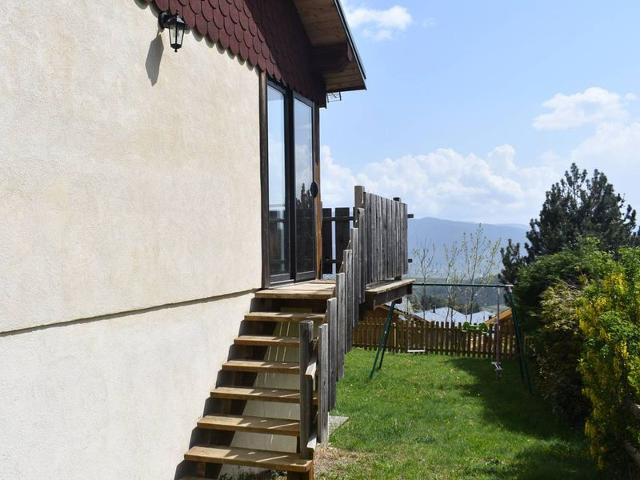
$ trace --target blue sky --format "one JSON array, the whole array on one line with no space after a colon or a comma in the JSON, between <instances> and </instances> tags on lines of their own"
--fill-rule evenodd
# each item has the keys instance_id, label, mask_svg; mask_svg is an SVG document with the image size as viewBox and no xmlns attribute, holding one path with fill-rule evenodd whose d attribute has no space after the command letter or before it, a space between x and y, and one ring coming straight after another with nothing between
<instances>
[{"instance_id":1,"label":"blue sky","mask_svg":"<svg viewBox=\"0 0 640 480\"><path fill-rule=\"evenodd\" d=\"M506 1L342 0L367 72L368 91L343 94L342 102L332 103L322 112L323 202L327 205L350 204L354 182L380 194L403 197L417 215L490 223L525 223L539 211L546 190L574 160L582 167L602 169L627 200L640 209L640 193L635 185L640 174L640 1Z\"/></svg>"}]
</instances>

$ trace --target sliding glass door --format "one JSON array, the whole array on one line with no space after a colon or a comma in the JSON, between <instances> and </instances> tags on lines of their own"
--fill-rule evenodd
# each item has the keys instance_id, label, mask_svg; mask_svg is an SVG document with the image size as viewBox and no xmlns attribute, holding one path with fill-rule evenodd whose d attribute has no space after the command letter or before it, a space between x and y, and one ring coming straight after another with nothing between
<instances>
[{"instance_id":1,"label":"sliding glass door","mask_svg":"<svg viewBox=\"0 0 640 480\"><path fill-rule=\"evenodd\" d=\"M272 86L268 86L267 100L268 106L268 189L269 193L268 218L268 243L269 273L274 282L289 280L291 276L290 259L290 214L287 182L287 174L286 135L285 131L286 119L285 111L286 99L284 92Z\"/></svg>"},{"instance_id":2,"label":"sliding glass door","mask_svg":"<svg viewBox=\"0 0 640 480\"><path fill-rule=\"evenodd\" d=\"M293 101L293 132L295 179L294 187L295 195L295 240L296 250L295 254L296 280L310 279L315 277L315 232L314 195L312 194L313 176L313 106L302 99L295 97Z\"/></svg>"},{"instance_id":3,"label":"sliding glass door","mask_svg":"<svg viewBox=\"0 0 640 480\"><path fill-rule=\"evenodd\" d=\"M314 199L317 194L317 187L314 183L314 105L305 99L295 95L280 86L269 83L267 87L267 112L268 192L268 258L269 278L271 283L305 280L315 278L315 214Z\"/></svg>"}]
</instances>

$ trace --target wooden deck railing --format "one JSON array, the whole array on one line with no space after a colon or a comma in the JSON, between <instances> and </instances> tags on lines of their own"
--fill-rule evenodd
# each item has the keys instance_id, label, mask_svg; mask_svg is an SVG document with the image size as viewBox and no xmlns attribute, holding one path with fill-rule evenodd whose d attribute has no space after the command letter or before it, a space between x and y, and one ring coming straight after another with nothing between
<instances>
[{"instance_id":1,"label":"wooden deck railing","mask_svg":"<svg viewBox=\"0 0 640 480\"><path fill-rule=\"evenodd\" d=\"M367 284L400 277L408 272L408 212L407 205L401 202L399 198L389 199L373 194L365 192L364 187L356 186L355 191L355 201L357 212L356 221L364 236L364 254L366 258L366 267L363 273ZM359 220L364 212L364 224Z\"/></svg>"},{"instance_id":2,"label":"wooden deck railing","mask_svg":"<svg viewBox=\"0 0 640 480\"><path fill-rule=\"evenodd\" d=\"M336 210L337 214L331 221L336 222L336 238L346 242L341 252L339 268L335 276L335 296L327 301L325 323L319 328L318 343L313 342L313 322L302 322L300 328L300 406L301 410L300 439L300 452L305 455L312 455L312 447L315 441L322 443L328 440L328 412L336 405L336 384L344 376L344 357L353 346L353 332L360 318L361 305L365 303L366 285L386 280L396 279L406 273L408 268L407 251L407 206L396 199L392 200L364 192L364 187L355 187L355 202L353 218L348 217L349 209ZM348 233L343 230L338 234L338 225L347 226ZM317 406L313 399L313 391L317 391ZM334 264L327 261L322 264Z\"/></svg>"},{"instance_id":3,"label":"wooden deck railing","mask_svg":"<svg viewBox=\"0 0 640 480\"><path fill-rule=\"evenodd\" d=\"M322 273L330 275L339 272L344 260L344 250L348 249L352 226L358 228L361 233L362 239L363 269L362 274L365 284L373 283L402 276L408 272L408 245L407 240L409 215L407 205L401 202L399 198L390 199L366 192L364 187L356 186L354 193L355 207L324 208L322 228Z\"/></svg>"}]
</instances>

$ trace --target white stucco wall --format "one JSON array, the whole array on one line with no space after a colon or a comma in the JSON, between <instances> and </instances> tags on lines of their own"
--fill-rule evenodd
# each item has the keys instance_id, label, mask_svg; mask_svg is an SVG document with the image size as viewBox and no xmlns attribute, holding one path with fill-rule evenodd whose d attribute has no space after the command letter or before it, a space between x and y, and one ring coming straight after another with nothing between
<instances>
[{"instance_id":1,"label":"white stucco wall","mask_svg":"<svg viewBox=\"0 0 640 480\"><path fill-rule=\"evenodd\" d=\"M176 54L168 47L168 31L157 36L157 20L150 8L131 0L54 0L48 1L0 2L0 27L12 40L0 42L0 201L0 332L230 293L258 287L261 279L258 72L191 34L186 35L183 48Z\"/></svg>"},{"instance_id":2,"label":"white stucco wall","mask_svg":"<svg viewBox=\"0 0 640 480\"><path fill-rule=\"evenodd\" d=\"M61 480L173 480L176 468L189 446L190 435L203 411L210 389L214 387L219 366L227 357L228 347L238 332L237 321L246 311L251 294L233 298L62 327L57 327L0 338L0 397L2 401L0 420L0 478L20 480L42 479Z\"/></svg>"},{"instance_id":3,"label":"white stucco wall","mask_svg":"<svg viewBox=\"0 0 640 480\"><path fill-rule=\"evenodd\" d=\"M205 41L187 34L182 51L175 53L168 48L168 32L157 35L157 20L150 8L131 0L25 0L0 3L0 30L11 33L11 41L0 42L0 219L0 479L172 479L230 346L261 278L258 73Z\"/></svg>"}]
</instances>

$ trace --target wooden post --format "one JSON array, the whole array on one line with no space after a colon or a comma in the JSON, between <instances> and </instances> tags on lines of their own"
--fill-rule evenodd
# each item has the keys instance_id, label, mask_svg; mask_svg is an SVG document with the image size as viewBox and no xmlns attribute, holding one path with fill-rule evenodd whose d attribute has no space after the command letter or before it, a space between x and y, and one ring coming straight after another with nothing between
<instances>
[{"instance_id":1,"label":"wooden post","mask_svg":"<svg viewBox=\"0 0 640 480\"><path fill-rule=\"evenodd\" d=\"M322 208L322 215L323 219L321 233L322 231L322 255L323 259L322 264L322 274L332 274L334 270L333 259L334 252L332 252L333 246L333 223L331 220L332 212L332 208ZM336 270L339 268L336 265Z\"/></svg>"},{"instance_id":2,"label":"wooden post","mask_svg":"<svg viewBox=\"0 0 640 480\"><path fill-rule=\"evenodd\" d=\"M343 207L341 208L335 208L335 246L336 268L336 272L338 272L343 262L343 252L348 247L350 224L349 217L351 212L349 207Z\"/></svg>"},{"instance_id":3,"label":"wooden post","mask_svg":"<svg viewBox=\"0 0 640 480\"><path fill-rule=\"evenodd\" d=\"M299 325L299 342L300 394L300 420L299 447L300 455L304 458L312 458L313 453L308 447L308 443L311 437L312 427L313 391L313 381L310 382L307 374L307 370L311 364L311 344L314 326L313 321L302 321Z\"/></svg>"},{"instance_id":4,"label":"wooden post","mask_svg":"<svg viewBox=\"0 0 640 480\"><path fill-rule=\"evenodd\" d=\"M337 395L336 386L338 378L338 337L337 324L338 318L337 314L338 300L337 298L332 298L327 301L327 323L329 326L329 388L329 410L335 408Z\"/></svg>"},{"instance_id":5,"label":"wooden post","mask_svg":"<svg viewBox=\"0 0 640 480\"><path fill-rule=\"evenodd\" d=\"M318 439L318 443L325 444L329 438L328 424L329 408L329 337L328 333L329 326L325 323L319 327L318 346L318 402L318 417L317 421Z\"/></svg>"},{"instance_id":6,"label":"wooden post","mask_svg":"<svg viewBox=\"0 0 640 480\"><path fill-rule=\"evenodd\" d=\"M336 330L337 334L337 369L338 379L341 379L344 375L344 356L346 352L345 342L346 336L346 309L347 305L346 298L346 274L343 272L336 275L337 313L337 326Z\"/></svg>"},{"instance_id":7,"label":"wooden post","mask_svg":"<svg viewBox=\"0 0 640 480\"><path fill-rule=\"evenodd\" d=\"M352 343L353 313L353 264L352 249L344 250L345 270L345 279L346 283L345 288L346 313L345 338L345 353L350 351Z\"/></svg>"},{"instance_id":8,"label":"wooden post","mask_svg":"<svg viewBox=\"0 0 640 480\"><path fill-rule=\"evenodd\" d=\"M359 208L358 211L359 221L360 259L360 269L359 290L360 288L359 296L360 304L364 303L365 299L367 279L368 262L367 249L368 224L369 220L363 208Z\"/></svg>"}]
</instances>

